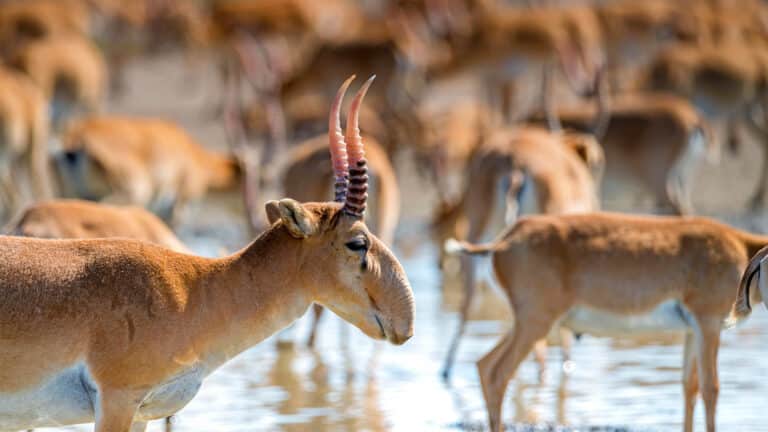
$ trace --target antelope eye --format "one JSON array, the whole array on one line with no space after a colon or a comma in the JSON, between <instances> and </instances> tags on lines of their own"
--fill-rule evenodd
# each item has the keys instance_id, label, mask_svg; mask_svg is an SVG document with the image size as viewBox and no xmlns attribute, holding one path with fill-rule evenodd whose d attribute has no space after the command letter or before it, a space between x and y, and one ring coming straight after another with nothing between
<instances>
[{"instance_id":1,"label":"antelope eye","mask_svg":"<svg viewBox=\"0 0 768 432\"><path fill-rule=\"evenodd\" d=\"M356 238L346 243L345 246L349 249L353 251L363 251L368 249L368 244L366 239L364 238Z\"/></svg>"}]
</instances>

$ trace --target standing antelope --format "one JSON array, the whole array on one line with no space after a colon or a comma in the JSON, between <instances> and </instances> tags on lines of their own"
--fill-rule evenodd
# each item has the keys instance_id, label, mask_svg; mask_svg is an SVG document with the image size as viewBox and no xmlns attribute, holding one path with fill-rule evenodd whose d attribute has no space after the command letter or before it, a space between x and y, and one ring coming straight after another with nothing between
<instances>
[{"instance_id":1,"label":"standing antelope","mask_svg":"<svg viewBox=\"0 0 768 432\"><path fill-rule=\"evenodd\" d=\"M679 307L671 308L665 323L672 323L679 330L686 330L683 378L685 408L684 431L692 431L695 399L700 390L705 404L707 431L715 431L715 411L719 386L717 364L720 332L735 300L740 277L749 257L768 244L768 237L753 235L706 218L633 216L607 213L582 215L536 216L522 219L491 244L482 246L449 243L451 251L472 254L492 254L495 276L505 291L516 318L515 328L477 363L491 428L495 432L500 431L502 402L506 387L521 362L536 342L545 336L553 325L575 307L621 315L643 315L669 301L678 301ZM744 313L731 315L730 321L743 317Z\"/></svg>"},{"instance_id":2,"label":"standing antelope","mask_svg":"<svg viewBox=\"0 0 768 432\"><path fill-rule=\"evenodd\" d=\"M172 220L179 218L179 212L189 200L199 199L209 190L235 188L240 182L240 172L238 164L233 157L209 151L204 148L180 127L170 122L155 119L114 116L91 116L76 121L69 125L62 138L62 152L56 159L64 188L71 194L79 198L148 207Z\"/></svg>"},{"instance_id":3,"label":"standing antelope","mask_svg":"<svg viewBox=\"0 0 768 432\"><path fill-rule=\"evenodd\" d=\"M189 253L188 249L164 223L153 214L140 207L113 206L78 200L50 200L37 202L26 208L18 218L4 231L11 235L52 239L77 239L121 237L147 241L183 253Z\"/></svg>"},{"instance_id":4,"label":"standing antelope","mask_svg":"<svg viewBox=\"0 0 768 432\"><path fill-rule=\"evenodd\" d=\"M290 199L267 202L266 211L272 226L242 251L217 260L181 254L142 242L112 239L82 240L42 240L10 237L0 238L0 291L4 300L0 305L0 330L3 336L0 364L0 429L10 430L96 421L95 432L133 432L145 430L146 421L175 413L194 397L203 379L232 357L297 319L313 301L325 305L373 338L402 344L413 335L414 307L412 292L403 268L386 246L369 232L363 220L366 202L367 179L363 143L358 133L356 110L349 113L346 139L341 133L338 102L331 110L329 138L336 183L336 203L299 203ZM349 78L339 90L339 101L350 83Z\"/></svg>"},{"instance_id":5,"label":"standing antelope","mask_svg":"<svg viewBox=\"0 0 768 432\"><path fill-rule=\"evenodd\" d=\"M523 200L532 198L533 211L551 214L575 213L597 211L599 207L595 180L590 172L588 163L599 166L602 160L602 152L593 137L582 134L554 134L537 127L519 127L495 131L479 149L475 158L470 162L467 182L462 198L440 217L434 225L440 244L450 236L455 234L461 218L466 218L467 231L464 238L477 243L486 232L494 209L493 202L488 202L489 197L499 196L497 190L506 177L510 183L507 193L507 221L511 224L518 215ZM464 295L460 308L460 315L458 328L449 348L442 373L445 380L449 377L459 343L464 331L475 290L475 266L472 257L462 257ZM537 349L537 358L542 373L544 369L546 344L542 342ZM580 154L590 159L581 161Z\"/></svg>"}]
</instances>

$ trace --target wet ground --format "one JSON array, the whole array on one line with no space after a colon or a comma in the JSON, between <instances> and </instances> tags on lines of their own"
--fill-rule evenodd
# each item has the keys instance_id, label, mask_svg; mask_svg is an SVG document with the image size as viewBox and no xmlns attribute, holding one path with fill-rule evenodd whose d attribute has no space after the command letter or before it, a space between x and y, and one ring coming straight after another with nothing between
<instances>
[{"instance_id":1,"label":"wet ground","mask_svg":"<svg viewBox=\"0 0 768 432\"><path fill-rule=\"evenodd\" d=\"M357 330L326 313L316 350L303 347L308 323L301 321L281 338L297 340L293 348L279 348L275 337L237 357L206 380L198 396L174 418L173 432L288 431L436 431L485 430L485 410L474 364L513 323L504 301L489 289L482 290L473 309L473 320L462 345L450 384L443 383L438 372L456 322L460 287L455 280L444 281L435 264L436 249L426 236L424 220L432 201L414 176L405 174L400 183L408 183L404 199L405 213L395 250L404 265L415 291L417 304L416 336L404 346L396 347L370 341ZM544 383L539 383L537 366L531 360L524 362L508 389L503 415L510 431L653 431L680 430L683 415L681 377L682 347L678 338L635 340L604 339L585 336L574 345L572 360L564 371L559 348L551 348ZM745 324L724 333L719 362L721 387L717 424L722 431L768 431L764 410L768 405L768 313L759 306ZM130 93L122 100L113 104L112 110L136 114L161 115L181 122L209 146L223 148L223 134L217 123L201 115L211 88L210 74L186 74L179 60L142 61L130 70ZM697 182L694 201L702 211L752 229L766 230L766 214L744 214L744 204L757 177L758 154L754 145L744 149L738 158L726 156L721 167L703 167ZM238 197L224 197L194 206L179 232L193 249L204 255L215 255L245 245L249 239L240 216ZM605 202L609 209L642 208L642 200L616 191ZM702 403L697 406L696 430L704 430ZM48 429L48 431L89 431L92 426ZM164 431L163 422L154 422L149 431Z\"/></svg>"}]
</instances>

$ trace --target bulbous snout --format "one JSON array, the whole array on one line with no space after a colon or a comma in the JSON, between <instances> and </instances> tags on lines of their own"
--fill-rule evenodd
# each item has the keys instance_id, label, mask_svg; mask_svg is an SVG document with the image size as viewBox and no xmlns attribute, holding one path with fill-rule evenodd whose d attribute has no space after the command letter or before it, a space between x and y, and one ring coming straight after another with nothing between
<instances>
[{"instance_id":1,"label":"bulbous snout","mask_svg":"<svg viewBox=\"0 0 768 432\"><path fill-rule=\"evenodd\" d=\"M404 270L392 253L384 248L382 248L380 259L380 284L375 300L378 309L377 316L384 337L392 344L401 345L414 336L415 310L415 303L412 289Z\"/></svg>"}]
</instances>

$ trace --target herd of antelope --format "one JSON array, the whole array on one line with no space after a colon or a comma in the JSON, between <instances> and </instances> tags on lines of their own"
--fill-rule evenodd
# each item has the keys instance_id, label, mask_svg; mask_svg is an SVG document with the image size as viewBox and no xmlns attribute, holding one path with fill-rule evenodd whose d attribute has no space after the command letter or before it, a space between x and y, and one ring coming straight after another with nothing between
<instances>
[{"instance_id":1,"label":"herd of antelope","mask_svg":"<svg viewBox=\"0 0 768 432\"><path fill-rule=\"evenodd\" d=\"M95 432L144 432L148 421L173 415L195 396L203 380L227 361L294 322L313 305L315 316L308 344L314 344L321 311L326 307L370 337L401 345L414 336L414 298L406 273L392 251L402 208L403 165L415 168L437 197L433 219L427 221L446 277L452 276L447 263L459 255L463 292L458 327L447 347L443 378L449 379L476 288L478 255L490 255L494 275L514 313L515 326L477 364L491 432L503 430L502 405L506 388L521 362L533 351L543 371L548 333L557 328L567 358L573 333L616 336L668 332L684 335L683 375L684 431L692 431L696 397L703 398L707 431L714 431L719 387L717 359L721 331L747 317L753 305L768 300L768 238L694 215L696 169L717 170L719 161L741 151L745 141L759 142L764 155L747 212L761 213L768 193L768 6L760 0L518 0L7 0L0 2L0 214L6 235L0 238L0 432L95 422ZM169 119L110 112L110 103L128 92L126 67L139 56L159 55L181 50L188 70L210 61L217 76L204 115L223 129L226 142L201 144L191 133ZM215 258L196 257L173 232L215 190L241 194L245 219L255 239L241 250ZM600 212L607 188L618 178L632 180L654 198L656 217ZM343 99L357 74L363 82L348 105ZM365 221L370 186L372 213L371 230ZM503 232L493 221L503 213Z\"/></svg>"}]
</instances>

